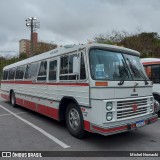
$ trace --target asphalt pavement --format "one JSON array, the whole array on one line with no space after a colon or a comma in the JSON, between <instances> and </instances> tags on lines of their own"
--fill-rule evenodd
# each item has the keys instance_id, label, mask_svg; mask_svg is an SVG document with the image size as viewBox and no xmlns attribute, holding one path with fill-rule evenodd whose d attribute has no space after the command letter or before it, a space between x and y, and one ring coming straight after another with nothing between
<instances>
[{"instance_id":1,"label":"asphalt pavement","mask_svg":"<svg viewBox=\"0 0 160 160\"><path fill-rule=\"evenodd\" d=\"M77 139L70 135L65 124L61 123L42 115L29 110L22 107L14 108L6 101L0 98L0 151L160 151L160 119L155 123L144 127L137 130L108 136L104 136L96 134L89 134L83 139Z\"/></svg>"}]
</instances>

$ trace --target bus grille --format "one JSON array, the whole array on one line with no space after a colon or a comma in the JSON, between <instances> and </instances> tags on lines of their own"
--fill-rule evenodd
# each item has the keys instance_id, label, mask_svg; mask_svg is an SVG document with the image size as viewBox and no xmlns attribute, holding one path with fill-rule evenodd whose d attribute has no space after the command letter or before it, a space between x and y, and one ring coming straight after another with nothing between
<instances>
[{"instance_id":1,"label":"bus grille","mask_svg":"<svg viewBox=\"0 0 160 160\"><path fill-rule=\"evenodd\" d=\"M146 98L144 99L138 99L130 100L118 101L117 104L117 117L118 121L120 119L127 118L139 115L146 114L147 112L147 100Z\"/></svg>"}]
</instances>

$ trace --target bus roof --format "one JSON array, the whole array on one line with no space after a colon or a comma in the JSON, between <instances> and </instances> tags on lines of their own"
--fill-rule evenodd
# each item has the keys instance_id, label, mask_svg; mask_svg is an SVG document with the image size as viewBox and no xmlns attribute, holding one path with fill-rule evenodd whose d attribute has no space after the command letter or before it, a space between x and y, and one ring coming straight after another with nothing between
<instances>
[{"instance_id":1,"label":"bus roof","mask_svg":"<svg viewBox=\"0 0 160 160\"><path fill-rule=\"evenodd\" d=\"M146 65L155 64L160 64L160 58L142 58L141 60L142 64Z\"/></svg>"},{"instance_id":2,"label":"bus roof","mask_svg":"<svg viewBox=\"0 0 160 160\"><path fill-rule=\"evenodd\" d=\"M55 49L49 51L32 57L26 59L12 64L4 67L3 70L5 70L19 66L25 65L31 63L38 61L44 60L50 58L65 54L65 53L69 53L72 52L86 48L87 50L91 48L103 48L115 51L120 51L126 53L127 53L138 56L140 55L140 53L134 50L118 46L105 44L96 43L93 43L84 45L83 44L79 45L68 45L61 47L59 47Z\"/></svg>"}]
</instances>

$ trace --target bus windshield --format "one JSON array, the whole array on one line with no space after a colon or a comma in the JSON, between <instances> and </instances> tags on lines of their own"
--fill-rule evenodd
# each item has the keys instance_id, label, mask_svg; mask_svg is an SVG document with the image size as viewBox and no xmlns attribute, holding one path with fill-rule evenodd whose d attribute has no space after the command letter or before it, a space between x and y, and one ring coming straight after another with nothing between
<instances>
[{"instance_id":1,"label":"bus windshield","mask_svg":"<svg viewBox=\"0 0 160 160\"><path fill-rule=\"evenodd\" d=\"M91 75L94 80L113 80L117 81L126 80L144 80L142 81L148 80L143 67L141 63L140 64L140 59L138 56L130 55L118 52L116 52L100 49L91 49L89 53L90 63Z\"/></svg>"}]
</instances>

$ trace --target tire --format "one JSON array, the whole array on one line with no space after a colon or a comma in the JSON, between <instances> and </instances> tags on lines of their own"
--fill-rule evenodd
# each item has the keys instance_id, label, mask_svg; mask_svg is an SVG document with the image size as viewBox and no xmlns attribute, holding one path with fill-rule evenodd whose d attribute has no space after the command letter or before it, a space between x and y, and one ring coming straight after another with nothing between
<instances>
[{"instance_id":1,"label":"tire","mask_svg":"<svg viewBox=\"0 0 160 160\"><path fill-rule=\"evenodd\" d=\"M84 128L83 119L82 113L79 107L74 103L70 103L67 108L66 110L66 114L65 116L66 120L66 124L69 131L71 135L73 135L75 137L80 139L84 137L85 136L85 132Z\"/></svg>"},{"instance_id":2,"label":"tire","mask_svg":"<svg viewBox=\"0 0 160 160\"><path fill-rule=\"evenodd\" d=\"M154 98L157 102L158 100L159 105L160 103L160 98L158 96L154 96ZM157 112L158 116L159 118L160 116L160 110Z\"/></svg>"},{"instance_id":3,"label":"tire","mask_svg":"<svg viewBox=\"0 0 160 160\"><path fill-rule=\"evenodd\" d=\"M14 91L12 91L10 97L10 102L12 106L12 107L16 108L17 107L16 103L16 99Z\"/></svg>"}]
</instances>

